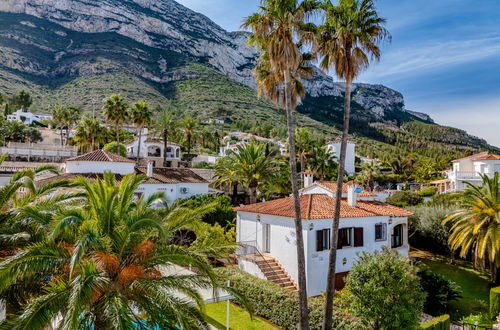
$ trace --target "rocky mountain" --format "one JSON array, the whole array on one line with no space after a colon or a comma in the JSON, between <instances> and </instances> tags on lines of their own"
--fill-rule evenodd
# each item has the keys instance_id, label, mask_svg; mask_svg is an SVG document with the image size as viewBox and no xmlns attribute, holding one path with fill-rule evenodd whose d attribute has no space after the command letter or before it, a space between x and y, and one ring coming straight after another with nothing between
<instances>
[{"instance_id":1,"label":"rocky mountain","mask_svg":"<svg viewBox=\"0 0 500 330\"><path fill-rule=\"evenodd\" d=\"M227 32L206 17L170 0L1 0L0 5L0 93L11 94L21 89L30 89L35 99L33 107L46 112L58 103L71 103L90 109L99 109L102 99L112 93L120 93L132 100L143 98L155 105L160 105L169 100L174 100L186 110L207 116L222 105L233 112L231 120L262 121L271 119L283 121L280 111L268 103L256 99L254 78L251 71L259 54L246 44L248 34L244 32ZM431 125L433 120L427 115L406 110L403 96L398 92L381 85L356 84L353 89L353 109L355 134L389 144L379 126L401 131L405 122L416 120ZM299 118L303 125L313 127L323 133L338 134L331 126L338 126L344 87L316 69L315 77L305 83L308 94L299 111L304 115ZM485 141L462 134L465 140L452 148L461 152L486 147Z\"/></svg>"}]
</instances>

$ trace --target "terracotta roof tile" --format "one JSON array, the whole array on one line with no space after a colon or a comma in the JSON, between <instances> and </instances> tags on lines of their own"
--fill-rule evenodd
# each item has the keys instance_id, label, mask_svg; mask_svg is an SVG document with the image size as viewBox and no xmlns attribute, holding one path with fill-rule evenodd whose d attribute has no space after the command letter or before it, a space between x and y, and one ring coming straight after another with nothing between
<instances>
[{"instance_id":1,"label":"terracotta roof tile","mask_svg":"<svg viewBox=\"0 0 500 330\"><path fill-rule=\"evenodd\" d=\"M337 184L336 182L328 181L318 181L314 183L317 184L329 190L334 194L337 190ZM376 197L377 195L371 192L369 192L365 190L363 190L359 195L358 193L358 197ZM344 183L343 185L342 190L343 194L348 192L348 185L349 185L355 182L350 181L352 182Z\"/></svg>"},{"instance_id":2,"label":"terracotta roof tile","mask_svg":"<svg viewBox=\"0 0 500 330\"><path fill-rule=\"evenodd\" d=\"M376 201L367 201L359 200L356 207L349 206L346 199L342 199L341 204L341 218L356 218L394 215L392 216L404 217L412 215L413 213L404 209L380 202ZM301 218L305 220L324 219L330 219L332 218L335 199L325 194L310 194L301 196ZM236 211L265 214L293 218L294 214L293 201L292 197L282 199L244 206L235 208Z\"/></svg>"},{"instance_id":3,"label":"terracotta roof tile","mask_svg":"<svg viewBox=\"0 0 500 330\"><path fill-rule=\"evenodd\" d=\"M456 159L451 162L456 162L461 160L470 159L474 159L486 156L488 155L488 152L482 152L475 154L465 157L464 157L457 159Z\"/></svg>"},{"instance_id":4,"label":"terracotta roof tile","mask_svg":"<svg viewBox=\"0 0 500 330\"><path fill-rule=\"evenodd\" d=\"M153 176L147 179L146 184L166 184L189 183L209 183L204 178L194 172L190 169L182 168L171 168L155 167L153 170ZM147 174L147 167L139 167L135 169L137 173L145 175Z\"/></svg>"},{"instance_id":5,"label":"terracotta roof tile","mask_svg":"<svg viewBox=\"0 0 500 330\"><path fill-rule=\"evenodd\" d=\"M107 151L101 150L98 150L88 153L82 155L67 159L66 162L77 161L102 162L112 162L131 163L135 163L134 161L113 153Z\"/></svg>"},{"instance_id":6,"label":"terracotta roof tile","mask_svg":"<svg viewBox=\"0 0 500 330\"><path fill-rule=\"evenodd\" d=\"M491 154L489 155L484 156L477 158L474 159L476 160L500 160L500 156Z\"/></svg>"}]
</instances>

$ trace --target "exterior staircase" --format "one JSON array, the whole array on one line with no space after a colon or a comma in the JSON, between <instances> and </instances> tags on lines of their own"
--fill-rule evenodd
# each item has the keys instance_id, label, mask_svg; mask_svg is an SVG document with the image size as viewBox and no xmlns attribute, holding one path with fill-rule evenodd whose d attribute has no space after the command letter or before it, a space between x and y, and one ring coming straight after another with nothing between
<instances>
[{"instance_id":1,"label":"exterior staircase","mask_svg":"<svg viewBox=\"0 0 500 330\"><path fill-rule=\"evenodd\" d=\"M298 286L283 268L276 259L266 256L259 254L255 254L257 255L247 256L247 258L251 258L260 269L266 278L266 279L279 285L284 288L296 291L298 290Z\"/></svg>"}]
</instances>

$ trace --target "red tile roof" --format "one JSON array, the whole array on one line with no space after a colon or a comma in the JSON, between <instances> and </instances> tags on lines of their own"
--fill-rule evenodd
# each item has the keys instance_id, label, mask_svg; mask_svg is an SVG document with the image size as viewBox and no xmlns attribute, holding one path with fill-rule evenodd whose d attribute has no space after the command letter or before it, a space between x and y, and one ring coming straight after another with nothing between
<instances>
[{"instance_id":1,"label":"red tile roof","mask_svg":"<svg viewBox=\"0 0 500 330\"><path fill-rule=\"evenodd\" d=\"M500 160L500 156L491 154L491 155L484 156L474 159L477 160Z\"/></svg>"},{"instance_id":2,"label":"red tile roof","mask_svg":"<svg viewBox=\"0 0 500 330\"><path fill-rule=\"evenodd\" d=\"M66 162L77 161L101 162L112 162L131 163L135 163L134 161L113 153L107 151L101 150L97 150L92 152L82 155L67 159Z\"/></svg>"},{"instance_id":3,"label":"red tile roof","mask_svg":"<svg viewBox=\"0 0 500 330\"><path fill-rule=\"evenodd\" d=\"M204 178L194 172L190 169L184 168L171 168L155 167L153 170L153 176L147 179L144 183L149 184L166 184L189 183L209 183ZM138 167L135 171L139 174L146 175L147 173L147 167Z\"/></svg>"},{"instance_id":4,"label":"red tile roof","mask_svg":"<svg viewBox=\"0 0 500 330\"><path fill-rule=\"evenodd\" d=\"M342 199L341 204L341 218L355 218L385 216L392 216L404 217L412 215L413 213L404 209L380 202L374 201L368 201L358 200L356 207L349 206L346 199ZM335 199L325 194L307 194L301 196L301 218L305 220L322 219L330 219L332 218ZM294 214L293 201L292 197L282 199L244 206L235 208L236 211L265 214L293 218Z\"/></svg>"},{"instance_id":5,"label":"red tile roof","mask_svg":"<svg viewBox=\"0 0 500 330\"><path fill-rule=\"evenodd\" d=\"M486 156L488 156L489 153L487 152L481 152L476 154L475 154L465 157L453 160L452 162L456 162L461 160L470 159L474 159Z\"/></svg>"},{"instance_id":6,"label":"red tile roof","mask_svg":"<svg viewBox=\"0 0 500 330\"><path fill-rule=\"evenodd\" d=\"M336 182L328 181L318 181L314 183L317 184L329 190L334 194L337 190L337 184ZM365 190L363 190L359 195L358 193L358 197L376 197L377 195L371 192L369 192ZM348 190L348 185L355 183L353 182L343 183L342 192L347 194Z\"/></svg>"}]
</instances>

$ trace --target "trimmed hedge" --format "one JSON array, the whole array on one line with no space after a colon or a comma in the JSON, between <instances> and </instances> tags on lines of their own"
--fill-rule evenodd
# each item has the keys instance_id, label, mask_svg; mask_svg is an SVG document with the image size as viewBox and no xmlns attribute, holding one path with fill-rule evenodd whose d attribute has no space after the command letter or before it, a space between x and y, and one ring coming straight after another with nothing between
<instances>
[{"instance_id":1,"label":"trimmed hedge","mask_svg":"<svg viewBox=\"0 0 500 330\"><path fill-rule=\"evenodd\" d=\"M299 321L299 310L297 293L281 287L269 281L259 279L236 268L219 268L215 270L222 278L230 280L232 286L244 295L252 305L254 313L285 329L296 329ZM310 329L321 329L323 315L324 301L324 297L314 297L309 299ZM351 315L335 311L334 316L334 329L362 329L361 325Z\"/></svg>"},{"instance_id":2,"label":"trimmed hedge","mask_svg":"<svg viewBox=\"0 0 500 330\"><path fill-rule=\"evenodd\" d=\"M492 319L495 319L500 313L500 287L495 287L490 290L490 315Z\"/></svg>"},{"instance_id":3,"label":"trimmed hedge","mask_svg":"<svg viewBox=\"0 0 500 330\"><path fill-rule=\"evenodd\" d=\"M445 314L438 317L434 318L428 322L424 323L421 324L421 329L434 330L450 330L451 324L450 315L446 314Z\"/></svg>"}]
</instances>

